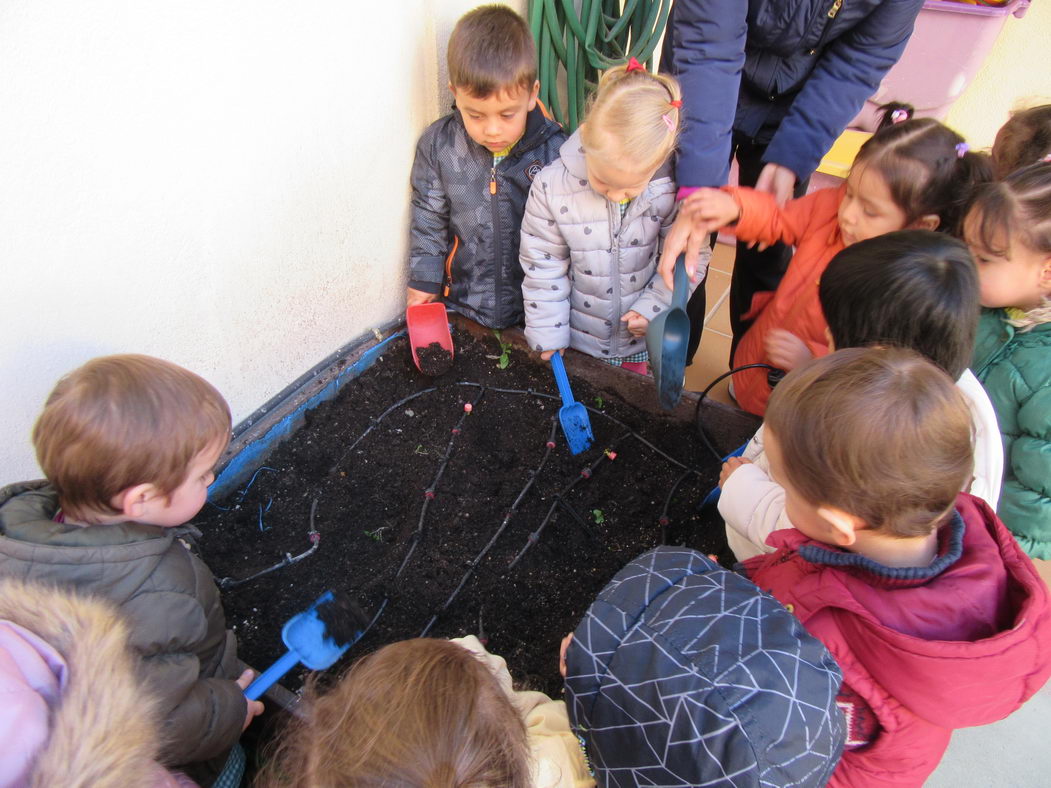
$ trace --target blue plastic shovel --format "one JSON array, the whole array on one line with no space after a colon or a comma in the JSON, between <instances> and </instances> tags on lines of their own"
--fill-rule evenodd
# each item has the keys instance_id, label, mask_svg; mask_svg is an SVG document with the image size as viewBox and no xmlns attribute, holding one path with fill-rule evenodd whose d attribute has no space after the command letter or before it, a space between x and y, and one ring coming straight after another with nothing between
<instances>
[{"instance_id":1,"label":"blue plastic shovel","mask_svg":"<svg viewBox=\"0 0 1051 788\"><path fill-rule=\"evenodd\" d=\"M336 662L363 634L363 630L355 629L352 635L346 642L340 643L333 638L318 613L318 607L336 600L332 591L325 591L306 611L291 618L282 628L282 640L289 650L254 680L244 692L248 700L256 700L289 671L300 663L313 670L324 670Z\"/></svg>"},{"instance_id":2,"label":"blue plastic shovel","mask_svg":"<svg viewBox=\"0 0 1051 788\"><path fill-rule=\"evenodd\" d=\"M659 404L666 410L672 410L679 401L683 387L690 331L690 322L686 310L689 291L687 274L685 268L685 255L679 255L674 268L674 286L670 307L655 317L649 324L646 334L646 341L650 363L656 384Z\"/></svg>"},{"instance_id":3,"label":"blue plastic shovel","mask_svg":"<svg viewBox=\"0 0 1051 788\"><path fill-rule=\"evenodd\" d=\"M575 455L587 450L593 442L593 434L587 410L583 404L575 401L560 352L556 351L551 357L550 361L558 388L564 404L559 411L560 423L571 453Z\"/></svg>"}]
</instances>

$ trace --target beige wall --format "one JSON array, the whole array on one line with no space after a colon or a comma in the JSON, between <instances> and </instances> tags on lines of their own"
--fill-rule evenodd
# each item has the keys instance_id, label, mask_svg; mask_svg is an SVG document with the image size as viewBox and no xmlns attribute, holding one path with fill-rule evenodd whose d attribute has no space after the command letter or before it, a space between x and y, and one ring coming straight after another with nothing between
<instances>
[{"instance_id":1,"label":"beige wall","mask_svg":"<svg viewBox=\"0 0 1051 788\"><path fill-rule=\"evenodd\" d=\"M1023 19L1008 18L992 52L972 83L951 108L946 122L966 137L976 147L990 147L997 132L1013 108L1051 102L1051 67L1048 63L1048 53L1051 42L1051 4L1043 0L1035 0Z\"/></svg>"},{"instance_id":2,"label":"beige wall","mask_svg":"<svg viewBox=\"0 0 1051 788\"><path fill-rule=\"evenodd\" d=\"M461 0L348 1L184 0L178 3L59 0L8 0L0 5L0 394L5 417L0 421L0 482L38 475L28 435L45 396L60 375L94 355L138 351L168 358L203 374L226 394L238 421L343 344L399 314L403 308L409 170L417 135L448 106L438 55L457 16L478 3Z\"/></svg>"}]
</instances>

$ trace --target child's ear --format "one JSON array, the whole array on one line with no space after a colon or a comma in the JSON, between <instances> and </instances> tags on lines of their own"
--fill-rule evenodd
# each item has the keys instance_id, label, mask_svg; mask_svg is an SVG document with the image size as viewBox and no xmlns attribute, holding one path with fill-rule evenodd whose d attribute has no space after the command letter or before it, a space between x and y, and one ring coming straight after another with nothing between
<instances>
[{"instance_id":1,"label":"child's ear","mask_svg":"<svg viewBox=\"0 0 1051 788\"><path fill-rule=\"evenodd\" d=\"M1051 297L1051 255L1048 255L1044 260L1042 266L1040 279L1040 283L1045 292L1045 297Z\"/></svg>"},{"instance_id":2,"label":"child's ear","mask_svg":"<svg viewBox=\"0 0 1051 788\"><path fill-rule=\"evenodd\" d=\"M928 214L920 217L909 225L910 229L916 229L933 231L937 230L940 224L940 217L935 214Z\"/></svg>"},{"instance_id":3,"label":"child's ear","mask_svg":"<svg viewBox=\"0 0 1051 788\"><path fill-rule=\"evenodd\" d=\"M117 509L129 520L136 520L145 516L148 512L150 506L157 496L158 492L155 486L149 483L144 483L127 488L119 493L111 503Z\"/></svg>"},{"instance_id":4,"label":"child's ear","mask_svg":"<svg viewBox=\"0 0 1051 788\"><path fill-rule=\"evenodd\" d=\"M818 508L817 512L828 524L832 543L841 547L848 547L856 541L856 531L867 527L862 519L839 508L823 506Z\"/></svg>"},{"instance_id":5,"label":"child's ear","mask_svg":"<svg viewBox=\"0 0 1051 788\"><path fill-rule=\"evenodd\" d=\"M540 85L539 80L535 80L530 96L528 107L528 111L532 111L536 107Z\"/></svg>"}]
</instances>

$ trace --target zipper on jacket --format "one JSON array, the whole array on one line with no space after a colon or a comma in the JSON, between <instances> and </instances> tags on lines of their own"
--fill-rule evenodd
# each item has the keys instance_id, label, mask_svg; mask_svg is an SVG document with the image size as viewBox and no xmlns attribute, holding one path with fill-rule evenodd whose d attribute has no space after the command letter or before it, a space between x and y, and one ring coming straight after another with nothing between
<instances>
[{"instance_id":1,"label":"zipper on jacket","mask_svg":"<svg viewBox=\"0 0 1051 788\"><path fill-rule=\"evenodd\" d=\"M607 200L607 206L610 214L611 240L611 281L613 292L611 296L611 307L610 358L623 357L619 352L620 306L621 302L620 285L619 247L620 235L623 225L623 220L620 216L619 206Z\"/></svg>"},{"instance_id":2,"label":"zipper on jacket","mask_svg":"<svg viewBox=\"0 0 1051 788\"><path fill-rule=\"evenodd\" d=\"M827 13L827 17L830 19L834 19L837 15L841 8L843 4L844 0L835 0Z\"/></svg>"},{"instance_id":3,"label":"zipper on jacket","mask_svg":"<svg viewBox=\"0 0 1051 788\"><path fill-rule=\"evenodd\" d=\"M494 317L497 325L503 325L501 303L502 273L502 259L500 243L500 229L498 205L496 171L496 167L494 163L491 167L489 188L493 231L494 294Z\"/></svg>"},{"instance_id":4,"label":"zipper on jacket","mask_svg":"<svg viewBox=\"0 0 1051 788\"><path fill-rule=\"evenodd\" d=\"M458 236L454 235L454 240L452 248L447 256L445 264L445 280L443 290L443 297L448 298L451 290L452 278L452 264L458 249L460 240Z\"/></svg>"}]
</instances>

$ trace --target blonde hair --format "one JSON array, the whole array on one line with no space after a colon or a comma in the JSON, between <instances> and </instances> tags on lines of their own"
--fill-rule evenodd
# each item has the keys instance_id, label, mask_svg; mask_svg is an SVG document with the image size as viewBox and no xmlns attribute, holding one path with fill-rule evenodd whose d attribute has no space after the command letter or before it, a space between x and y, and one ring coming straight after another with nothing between
<instances>
[{"instance_id":1,"label":"blonde hair","mask_svg":"<svg viewBox=\"0 0 1051 788\"><path fill-rule=\"evenodd\" d=\"M153 483L163 495L169 495L185 481L190 464L199 453L229 438L231 419L228 405L216 389L203 378L173 363L142 355L115 355L93 359L58 381L34 427L32 437L41 468L58 493L60 506L73 518L90 520L93 516L119 514L110 503L121 492L140 483Z\"/></svg>"},{"instance_id":2,"label":"blonde hair","mask_svg":"<svg viewBox=\"0 0 1051 788\"><path fill-rule=\"evenodd\" d=\"M431 639L415 639L393 643L358 661L332 690L320 696L312 685L308 690L305 715L283 734L256 785L266 788L310 788L402 786L428 788L529 788L531 781L526 733L523 721L494 676L475 654L450 641Z\"/></svg>"},{"instance_id":3,"label":"blonde hair","mask_svg":"<svg viewBox=\"0 0 1051 788\"><path fill-rule=\"evenodd\" d=\"M843 349L789 373L774 390L765 417L766 428L775 436L783 458L783 473L807 503L834 507L859 517L872 528L902 538L927 535L945 519L973 472L973 428L970 408L948 374L913 351L891 347Z\"/></svg>"},{"instance_id":4,"label":"blonde hair","mask_svg":"<svg viewBox=\"0 0 1051 788\"><path fill-rule=\"evenodd\" d=\"M531 91L536 81L537 66L533 38L525 21L507 6L495 4L478 7L461 17L450 36L447 53L449 80L454 88L461 89L480 99L484 99L495 93L520 89Z\"/></svg>"},{"instance_id":5,"label":"blonde hair","mask_svg":"<svg viewBox=\"0 0 1051 788\"><path fill-rule=\"evenodd\" d=\"M641 170L655 169L664 163L676 147L681 124L681 91L677 80L665 75L650 73L641 69L627 70L628 66L618 66L604 72L581 129L581 138L587 153L623 166L627 163Z\"/></svg>"}]
</instances>

